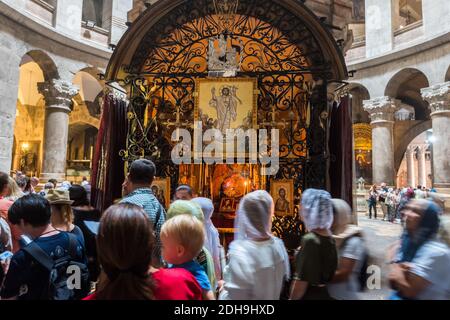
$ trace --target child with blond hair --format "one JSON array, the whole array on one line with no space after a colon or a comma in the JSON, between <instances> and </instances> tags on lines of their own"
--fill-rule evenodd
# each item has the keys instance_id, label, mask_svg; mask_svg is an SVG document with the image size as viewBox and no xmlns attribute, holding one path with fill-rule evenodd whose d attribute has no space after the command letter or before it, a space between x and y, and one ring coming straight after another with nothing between
<instances>
[{"instance_id":1,"label":"child with blond hair","mask_svg":"<svg viewBox=\"0 0 450 320\"><path fill-rule=\"evenodd\" d=\"M203 291L203 299L208 300L216 300L212 290L210 282L203 267L194 260L201 250L204 244L205 234L204 228L202 222L195 217L189 215L183 214L174 217L166 221L162 227L160 235L161 237L163 259L169 264L170 268L182 268L188 270L196 279Z\"/></svg>"}]
</instances>

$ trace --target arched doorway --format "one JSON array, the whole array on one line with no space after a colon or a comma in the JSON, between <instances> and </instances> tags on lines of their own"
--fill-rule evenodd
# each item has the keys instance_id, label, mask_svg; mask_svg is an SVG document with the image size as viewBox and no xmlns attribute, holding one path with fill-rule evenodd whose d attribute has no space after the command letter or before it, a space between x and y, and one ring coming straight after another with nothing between
<instances>
[{"instance_id":1,"label":"arched doorway","mask_svg":"<svg viewBox=\"0 0 450 320\"><path fill-rule=\"evenodd\" d=\"M411 187L415 188L419 185L423 187L431 188L433 186L432 173L432 155L433 133L431 128L419 134L409 143L397 173L397 187Z\"/></svg>"},{"instance_id":2,"label":"arched doorway","mask_svg":"<svg viewBox=\"0 0 450 320\"><path fill-rule=\"evenodd\" d=\"M402 102L401 108L407 110L411 109L414 113L414 117L412 120L430 120L430 111L428 107L428 103L423 100L420 90L423 88L429 87L429 83L427 77L419 70L412 68L407 68L400 71L392 77L385 90L385 96L387 96L398 99Z\"/></svg>"},{"instance_id":3,"label":"arched doorway","mask_svg":"<svg viewBox=\"0 0 450 320\"><path fill-rule=\"evenodd\" d=\"M181 182L190 182L197 194L213 198L219 215L223 212L221 202L227 198L232 203L253 189L265 189L272 192L276 200L278 188L285 187L289 194L290 210L274 220L274 230L288 242L288 230L295 229L302 190L309 187L325 188L329 157L326 153L327 121L327 88L329 83L338 82L348 77L342 54L330 33L317 17L298 0L247 0L226 2L231 6L220 6L223 1L189 0L160 0L133 23L116 48L106 73L107 81L120 83L129 96L127 148L122 153L125 163L143 157L151 158L156 163L159 178L170 179L172 191ZM245 152L244 163L224 164L208 164L202 160L195 164L175 164L170 155L177 141L172 141L172 133L181 127L194 134L197 121L202 125L201 135L208 129L233 128L279 130L279 148L265 151L271 154L279 153L280 169L273 177L264 176L265 168L260 162L249 164L249 152ZM231 112L222 114L207 109L212 106L218 109L222 103ZM232 226L232 220L219 222L224 226ZM233 153L233 162L240 158ZM234 114L232 122L227 115Z\"/></svg>"},{"instance_id":4,"label":"arched doorway","mask_svg":"<svg viewBox=\"0 0 450 320\"><path fill-rule=\"evenodd\" d=\"M372 183L372 135L369 116L368 112L363 109L363 101L371 99L368 90L363 85L355 83L351 83L348 90L350 94L352 105L352 112L353 134L354 144L355 178L358 180L363 179L366 185Z\"/></svg>"},{"instance_id":5,"label":"arched doorway","mask_svg":"<svg viewBox=\"0 0 450 320\"><path fill-rule=\"evenodd\" d=\"M81 183L83 177L90 178L92 165L93 154L98 132L98 128L86 123L74 123L69 126L68 146L67 155L67 160L66 179L76 183Z\"/></svg>"},{"instance_id":6,"label":"arched doorway","mask_svg":"<svg viewBox=\"0 0 450 320\"><path fill-rule=\"evenodd\" d=\"M45 102L38 89L38 84L58 76L56 66L48 55L40 51L31 51L22 57L20 65L20 71L16 118L15 123L14 132L15 142L13 148L13 152L12 171L21 171L29 176L39 176L42 169L42 156L44 127L45 111Z\"/></svg>"}]
</instances>

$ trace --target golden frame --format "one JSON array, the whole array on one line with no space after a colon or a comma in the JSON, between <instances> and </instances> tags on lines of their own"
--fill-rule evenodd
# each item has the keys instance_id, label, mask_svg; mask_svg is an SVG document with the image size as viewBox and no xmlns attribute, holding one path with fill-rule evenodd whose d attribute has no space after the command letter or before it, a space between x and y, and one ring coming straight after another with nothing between
<instances>
[{"instance_id":1,"label":"golden frame","mask_svg":"<svg viewBox=\"0 0 450 320\"><path fill-rule=\"evenodd\" d=\"M164 194L164 200L165 204L164 205L166 210L169 208L171 200L171 182L169 177L165 178L157 178L155 177L151 187L153 193L153 187L157 186L158 190L163 190ZM161 202L161 201L158 194L154 194L157 199Z\"/></svg>"},{"instance_id":2,"label":"golden frame","mask_svg":"<svg viewBox=\"0 0 450 320\"><path fill-rule=\"evenodd\" d=\"M286 179L284 180L272 180L270 183L270 193L274 201L275 215L280 217L287 216L294 216L294 179ZM279 191L284 188L286 194L285 197L288 202L289 207L288 212L284 211L277 210L278 200L280 200Z\"/></svg>"},{"instance_id":3,"label":"golden frame","mask_svg":"<svg viewBox=\"0 0 450 320\"><path fill-rule=\"evenodd\" d=\"M256 78L206 78L204 79L196 79L195 88L194 122L202 121L200 116L201 110L206 109L211 112L214 109L208 105L213 99L211 89L215 88L216 92L224 89L224 86L233 87L237 91L234 91L236 99L240 101L240 105L237 106L236 117L240 116L240 118L232 122L229 129L238 129L239 125L232 125L241 121L243 126L246 118L248 118L251 112L251 126L246 128L258 129L257 114L257 104L259 92L258 87L258 83ZM210 119L218 121L217 117L210 117L208 113L208 119ZM199 107L201 104L209 106L205 108ZM241 92L237 93L240 87L244 87ZM220 156L224 158L225 152ZM239 155L239 157L244 157L247 155ZM234 156L238 156L236 150ZM248 89L250 85L251 90Z\"/></svg>"}]
</instances>

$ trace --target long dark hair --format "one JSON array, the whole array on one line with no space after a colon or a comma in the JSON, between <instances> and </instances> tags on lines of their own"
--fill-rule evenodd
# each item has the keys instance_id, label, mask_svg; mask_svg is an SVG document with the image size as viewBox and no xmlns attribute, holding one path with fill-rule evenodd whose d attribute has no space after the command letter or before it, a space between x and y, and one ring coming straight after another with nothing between
<instances>
[{"instance_id":1,"label":"long dark hair","mask_svg":"<svg viewBox=\"0 0 450 320\"><path fill-rule=\"evenodd\" d=\"M143 209L137 206L129 204L121 204L113 206L106 210L100 222L99 231L97 238L97 244L98 258L102 268L102 273L99 279L99 284L96 298L99 300L149 300L154 298L153 290L154 286L149 271L151 265L152 255L155 240L154 237L151 222Z\"/></svg>"}]
</instances>

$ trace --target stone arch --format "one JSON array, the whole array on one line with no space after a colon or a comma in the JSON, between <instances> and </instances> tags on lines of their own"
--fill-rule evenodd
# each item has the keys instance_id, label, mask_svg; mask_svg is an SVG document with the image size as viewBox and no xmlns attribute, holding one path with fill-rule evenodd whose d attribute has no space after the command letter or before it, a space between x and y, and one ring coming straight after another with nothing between
<instances>
[{"instance_id":1,"label":"stone arch","mask_svg":"<svg viewBox=\"0 0 450 320\"><path fill-rule=\"evenodd\" d=\"M399 187L410 186L414 187L418 185L430 187L433 183L432 172L432 146L429 140L432 135L431 130L424 130L426 131L419 132L407 145L409 152L405 152L401 157L398 169L397 170L397 184ZM425 166L421 168L421 156L425 157ZM410 163L408 157L413 157L412 163ZM408 170L412 170L412 172L408 172ZM413 154L409 154L410 151Z\"/></svg>"},{"instance_id":2,"label":"stone arch","mask_svg":"<svg viewBox=\"0 0 450 320\"><path fill-rule=\"evenodd\" d=\"M398 171L404 155L406 151L408 146L417 136L426 131L432 128L432 123L430 119L426 121L416 121L415 124L411 126L408 130L401 135L397 142L395 146L395 153L394 157L395 161L395 171Z\"/></svg>"},{"instance_id":3,"label":"stone arch","mask_svg":"<svg viewBox=\"0 0 450 320\"><path fill-rule=\"evenodd\" d=\"M92 67L87 67L78 71L73 77L72 82L79 87L79 93L74 97L74 101L80 106L85 105L89 111L89 115L93 117L99 118L101 112L100 101L99 97L103 96L105 81L100 78L101 71L99 69Z\"/></svg>"},{"instance_id":4,"label":"stone arch","mask_svg":"<svg viewBox=\"0 0 450 320\"><path fill-rule=\"evenodd\" d=\"M76 168L82 167L82 171L89 171L90 167L86 162L86 160L92 161L93 149L95 146L96 137L98 133L98 127L99 123L95 121L96 120L91 118L89 119L84 119L70 122L69 126L68 141L68 171L79 170Z\"/></svg>"},{"instance_id":5,"label":"stone arch","mask_svg":"<svg viewBox=\"0 0 450 320\"><path fill-rule=\"evenodd\" d=\"M352 123L370 123L369 113L363 109L363 100L370 100L370 94L368 90L364 85L357 83L349 83L348 91L352 97Z\"/></svg>"},{"instance_id":6,"label":"stone arch","mask_svg":"<svg viewBox=\"0 0 450 320\"><path fill-rule=\"evenodd\" d=\"M396 73L389 81L385 89L384 95L401 100L402 102L414 107L416 120L428 120L429 116L428 103L423 100L419 89L429 87L429 81L426 75L420 70L413 68L405 68Z\"/></svg>"},{"instance_id":7,"label":"stone arch","mask_svg":"<svg viewBox=\"0 0 450 320\"><path fill-rule=\"evenodd\" d=\"M162 22L170 18L183 21L195 20L197 15L201 16L214 7L210 1L196 1L197 7L188 16L184 15L183 6L188 10L195 5L192 0L160 0L155 3L150 10L146 10L133 24L124 35L120 41L112 56L106 72L106 80L112 80L123 79L127 71L138 72L147 57L145 52L146 46L154 42L149 36L152 31L157 31L156 37L170 30L164 29L169 27ZM319 58L327 62L330 67L330 79L346 79L348 75L343 55L330 32L321 22L315 14L300 1L292 0L272 0L273 5L288 12L297 19L296 23L301 22L305 28L301 30L292 30L292 34L305 33L310 33L314 36L306 35L303 40L314 42L314 48L317 43L317 48L312 49L312 44L304 50L307 56L314 53L314 57L308 56L307 60L311 58L313 64ZM273 18L272 12L266 12L262 5L269 1L239 1L238 13L258 18L263 16ZM181 41L190 41L190 36L185 36ZM290 22L284 22L285 27ZM266 23L271 23L269 18Z\"/></svg>"},{"instance_id":8,"label":"stone arch","mask_svg":"<svg viewBox=\"0 0 450 320\"><path fill-rule=\"evenodd\" d=\"M445 75L445 80L444 78L445 82L450 81L450 66L449 66Z\"/></svg>"},{"instance_id":9,"label":"stone arch","mask_svg":"<svg viewBox=\"0 0 450 320\"><path fill-rule=\"evenodd\" d=\"M46 53L40 50L32 50L28 52L25 54L32 58L32 60L38 64L43 72L45 80L45 81L49 81L53 79L58 79L60 78L58 70L55 63L51 57Z\"/></svg>"}]
</instances>

